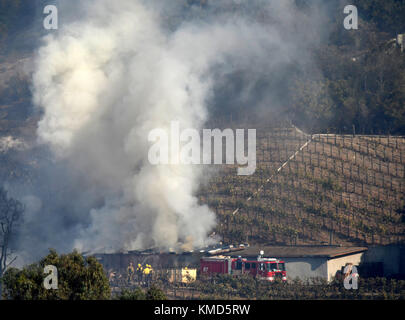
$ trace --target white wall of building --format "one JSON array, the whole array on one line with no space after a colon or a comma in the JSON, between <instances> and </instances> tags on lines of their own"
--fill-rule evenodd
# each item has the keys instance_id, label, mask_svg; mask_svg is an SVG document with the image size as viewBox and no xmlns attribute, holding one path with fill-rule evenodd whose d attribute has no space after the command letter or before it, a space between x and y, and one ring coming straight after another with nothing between
<instances>
[{"instance_id":1,"label":"white wall of building","mask_svg":"<svg viewBox=\"0 0 405 320\"><path fill-rule=\"evenodd\" d=\"M348 263L350 263L356 266L360 264L362 257L364 253L362 252L363 253L359 253L346 256L338 258L334 258L327 261L327 269L328 273L327 280L331 281L336 274L337 270L338 271Z\"/></svg>"},{"instance_id":2,"label":"white wall of building","mask_svg":"<svg viewBox=\"0 0 405 320\"><path fill-rule=\"evenodd\" d=\"M359 265L362 259L363 253L358 253L338 258L329 259L325 257L320 257L286 258L282 258L283 261L285 261L287 274L289 280L292 280L298 277L302 280L307 280L307 279L320 277L328 281L331 281L338 271L348 263L352 263L354 265Z\"/></svg>"}]
</instances>

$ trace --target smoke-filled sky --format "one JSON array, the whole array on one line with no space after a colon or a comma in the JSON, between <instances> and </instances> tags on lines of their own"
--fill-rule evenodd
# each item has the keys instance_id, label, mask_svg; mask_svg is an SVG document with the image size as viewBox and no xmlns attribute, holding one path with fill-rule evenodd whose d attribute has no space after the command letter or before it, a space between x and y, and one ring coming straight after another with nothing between
<instances>
[{"instance_id":1,"label":"smoke-filled sky","mask_svg":"<svg viewBox=\"0 0 405 320\"><path fill-rule=\"evenodd\" d=\"M199 204L195 195L207 172L199 166L150 165L147 158L150 145L147 138L149 131L155 128L169 128L171 121L179 121L182 128L203 129L205 123L215 115L228 115L242 110L271 118L271 111L282 107L284 93L281 89L291 67L306 69L314 68L309 51L321 41L322 7L314 6L304 12L291 1L239 1L235 0L211 1L205 6L185 6L186 1L96 0L84 1L58 1L60 19L58 30L48 33L36 55L32 87L35 106L41 115L37 130L38 142L51 151L52 162L42 168L40 182L23 199L27 207L18 245L29 256L43 254L50 246L64 252L76 248L85 251L112 251L141 249L156 247L164 249L200 247L209 243L208 236L216 225L215 213L206 206Z\"/></svg>"}]
</instances>

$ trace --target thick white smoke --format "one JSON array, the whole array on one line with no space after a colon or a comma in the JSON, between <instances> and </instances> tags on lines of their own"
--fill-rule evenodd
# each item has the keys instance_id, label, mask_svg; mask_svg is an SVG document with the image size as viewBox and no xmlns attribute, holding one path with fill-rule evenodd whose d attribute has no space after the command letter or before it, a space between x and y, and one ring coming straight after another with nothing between
<instances>
[{"instance_id":1,"label":"thick white smoke","mask_svg":"<svg viewBox=\"0 0 405 320\"><path fill-rule=\"evenodd\" d=\"M96 183L109 190L105 207L91 210L91 225L83 230L81 238L77 239L76 246L83 249L94 249L106 247L113 249L138 249L153 246L168 248L192 238L193 245L204 245L208 232L215 226L215 215L205 206L199 206L194 196L201 172L195 168L181 166L150 166L147 158L149 145L147 138L149 131L155 128L166 128L173 119L179 120L184 127L200 128L207 114L203 103L210 84L200 79L208 66L210 56L206 54L182 56L183 44L190 47L192 38L186 35L180 39L169 38L160 29L157 16L138 1L121 1L115 6L109 1L97 1L87 9L90 15L84 21L65 27L58 35L50 38L40 52L37 71L34 78L35 92L35 102L44 109L44 115L38 126L38 134L41 140L49 144L58 157L70 159L76 167Z\"/></svg>"},{"instance_id":2,"label":"thick white smoke","mask_svg":"<svg viewBox=\"0 0 405 320\"><path fill-rule=\"evenodd\" d=\"M202 128L208 116L207 103L211 97L216 78L242 68L263 72L295 58L297 48L295 42L283 39L279 31L283 24L277 17L281 15L290 20L296 19L291 3L273 4L267 18L273 17L273 25L260 23L242 15L220 14L211 19L179 23L171 31L162 21L163 9L155 3L138 0L94 0L75 9L87 14L78 21L61 25L56 33L47 37L38 55L33 84L35 103L44 113L37 127L40 141L49 145L57 161L68 163L70 168L81 175L103 199L103 205L82 214L91 216L88 224L80 226L73 246L83 250L106 250L139 249L151 247L169 248L184 244L196 247L207 243L207 236L215 226L215 215L206 205L199 205L195 195L204 172L199 166L150 165L147 158L150 145L147 139L149 131L155 128L169 128L171 121L179 121L182 128Z\"/></svg>"}]
</instances>

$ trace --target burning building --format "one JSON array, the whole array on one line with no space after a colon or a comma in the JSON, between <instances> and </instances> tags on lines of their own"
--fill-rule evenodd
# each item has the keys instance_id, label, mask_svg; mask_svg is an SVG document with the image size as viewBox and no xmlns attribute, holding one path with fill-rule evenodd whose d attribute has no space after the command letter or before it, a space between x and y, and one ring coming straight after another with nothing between
<instances>
[{"instance_id":1,"label":"burning building","mask_svg":"<svg viewBox=\"0 0 405 320\"><path fill-rule=\"evenodd\" d=\"M133 265L144 265L149 264L156 270L161 270L177 268L199 268L200 259L204 256L210 256L220 254L235 252L240 252L250 245L246 244L241 244L236 246L232 245L216 247L210 247L197 250L179 252L169 251L161 251L153 249L138 251L132 251L113 253L98 253L94 255L106 270L115 270L121 272L126 272L128 265L132 262Z\"/></svg>"}]
</instances>

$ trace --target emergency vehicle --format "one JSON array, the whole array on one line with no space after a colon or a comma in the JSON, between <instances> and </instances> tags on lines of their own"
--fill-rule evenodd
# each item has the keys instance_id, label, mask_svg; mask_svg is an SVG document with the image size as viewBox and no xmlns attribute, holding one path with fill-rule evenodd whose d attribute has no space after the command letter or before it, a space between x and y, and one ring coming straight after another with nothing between
<instances>
[{"instance_id":1,"label":"emergency vehicle","mask_svg":"<svg viewBox=\"0 0 405 320\"><path fill-rule=\"evenodd\" d=\"M260 252L260 255L256 258L251 258L238 256L237 258L228 256L221 256L203 257L200 261L200 272L201 276L211 276L215 274L230 274L234 276L239 276L245 274L249 274L261 280L269 281L273 281L280 278L283 282L287 280L287 275L284 261L274 258L267 258L263 257L263 252Z\"/></svg>"}]
</instances>

